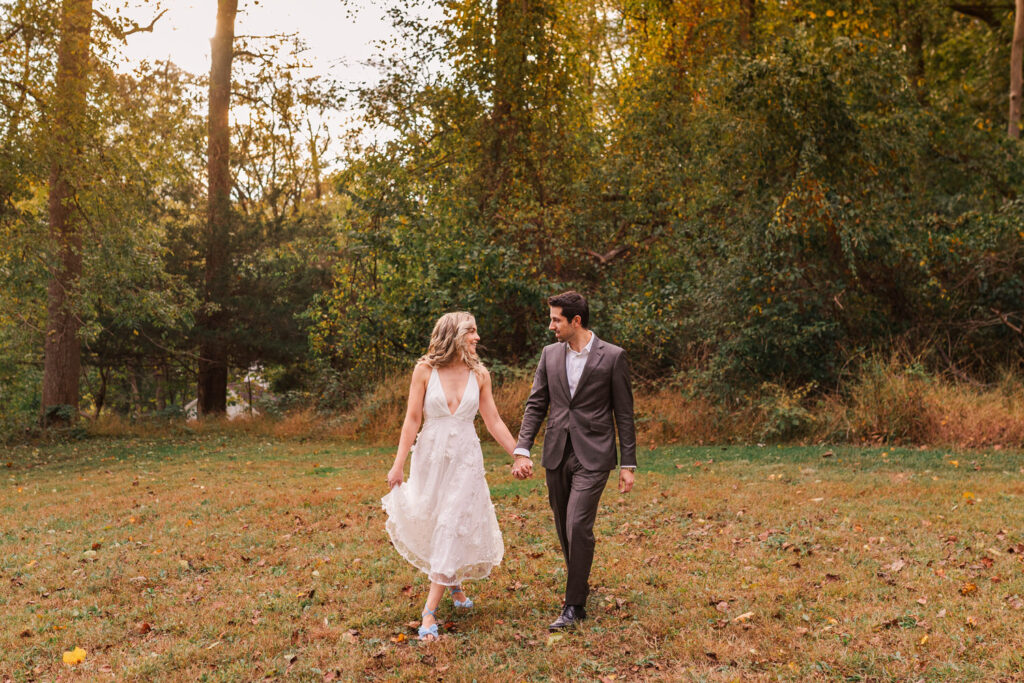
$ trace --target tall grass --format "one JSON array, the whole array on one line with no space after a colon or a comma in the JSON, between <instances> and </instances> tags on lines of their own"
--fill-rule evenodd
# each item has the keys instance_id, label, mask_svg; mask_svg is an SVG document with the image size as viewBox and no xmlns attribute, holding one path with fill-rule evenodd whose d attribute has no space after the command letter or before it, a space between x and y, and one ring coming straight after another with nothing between
<instances>
[{"instance_id":1,"label":"tall grass","mask_svg":"<svg viewBox=\"0 0 1024 683\"><path fill-rule=\"evenodd\" d=\"M890 360L867 362L842 391L822 394L807 386L791 389L767 383L753 393L727 405L682 386L660 384L636 386L635 407L639 443L643 445L781 442L796 443L879 443L965 447L1024 447L1024 380L1008 372L993 386L980 386L930 374L917 365ZM97 435L154 436L167 433L200 434L215 432L263 435L291 439L320 438L348 440L377 445L396 444L407 404L408 376L397 376L380 383L347 413L325 413L310 407L279 417L181 423L162 420L129 422L110 413L89 427ZM493 394L500 414L512 433L517 434L532 381L528 377L518 376L496 383ZM486 428L478 422L482 438Z\"/></svg>"}]
</instances>

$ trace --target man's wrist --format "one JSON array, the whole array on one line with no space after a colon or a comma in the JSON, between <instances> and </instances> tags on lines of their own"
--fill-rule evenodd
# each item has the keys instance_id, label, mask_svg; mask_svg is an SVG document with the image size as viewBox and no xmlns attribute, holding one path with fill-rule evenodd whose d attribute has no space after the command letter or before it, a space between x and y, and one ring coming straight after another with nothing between
<instances>
[{"instance_id":1,"label":"man's wrist","mask_svg":"<svg viewBox=\"0 0 1024 683\"><path fill-rule=\"evenodd\" d=\"M520 458L524 458L528 460L532 460L531 456L529 454L519 453L514 453L513 455L513 459Z\"/></svg>"}]
</instances>

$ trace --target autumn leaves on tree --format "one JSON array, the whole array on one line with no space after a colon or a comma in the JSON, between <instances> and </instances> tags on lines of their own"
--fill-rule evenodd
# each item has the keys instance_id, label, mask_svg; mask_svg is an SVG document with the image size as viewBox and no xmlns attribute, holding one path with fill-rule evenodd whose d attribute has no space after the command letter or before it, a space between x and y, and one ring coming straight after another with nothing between
<instances>
[{"instance_id":1,"label":"autumn leaves on tree","mask_svg":"<svg viewBox=\"0 0 1024 683\"><path fill-rule=\"evenodd\" d=\"M991 382L1024 351L1019 186L1024 180L1024 161L1019 148L1024 11L1001 4L912 0L772 2L768 1L444 0L442 18L423 19L405 0L392 1L399 49L380 53L380 81L348 90L348 107L362 133L347 135L322 123L345 96L327 77L310 75L295 37L248 37L233 29L245 3L219 0L209 74L192 75L165 63L115 70L112 47L153 26L159 11L136 24L89 1L0 0L0 88L4 131L0 172L0 278L0 375L15 400L0 409L0 426L67 425L80 412L171 413L196 398L202 416L223 413L231 379L259 363L280 393L343 406L418 355L421 332L438 313L457 306L477 312L491 357L506 367L528 364L545 331L536 325L537 304L553 289L582 287L600 304L601 333L627 347L647 379L684 378L706 395L735 396L770 384L804 396L848 381L849 360L903 349L935 371Z\"/></svg>"}]
</instances>

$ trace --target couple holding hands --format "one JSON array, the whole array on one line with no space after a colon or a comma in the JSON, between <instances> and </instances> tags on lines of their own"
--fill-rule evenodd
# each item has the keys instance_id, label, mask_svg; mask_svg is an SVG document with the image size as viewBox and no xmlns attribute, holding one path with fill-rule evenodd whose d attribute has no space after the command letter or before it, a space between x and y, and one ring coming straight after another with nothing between
<instances>
[{"instance_id":1,"label":"couple holding hands","mask_svg":"<svg viewBox=\"0 0 1024 683\"><path fill-rule=\"evenodd\" d=\"M587 299L571 290L549 298L550 322L556 341L543 349L525 410L518 441L513 438L495 407L490 376L475 352L479 337L473 316L464 312L447 313L436 322L427 354L420 359L413 373L406 415L395 461L386 478L392 491L382 498L388 534L398 553L429 577L430 587L418 632L422 640L438 638L435 612L447 588L457 609L474 606L462 587L462 581L486 577L502 559L504 546L487 485L479 440L473 424L478 410L491 436L513 458L512 475L519 480L534 475L530 450L543 420L548 418L541 463L545 473L548 496L567 571L563 610L548 628L553 631L569 628L586 618L585 608L595 544L593 529L599 502L611 471L619 467L619 491L625 493L632 489L637 458L629 364L623 350L598 338L590 329ZM403 483L404 463L412 451L409 479Z\"/></svg>"}]
</instances>

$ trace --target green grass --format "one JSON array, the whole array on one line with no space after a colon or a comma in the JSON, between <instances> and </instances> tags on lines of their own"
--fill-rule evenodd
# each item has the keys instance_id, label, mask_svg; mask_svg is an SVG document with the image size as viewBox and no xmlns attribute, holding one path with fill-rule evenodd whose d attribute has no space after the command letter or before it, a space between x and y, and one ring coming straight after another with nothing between
<instances>
[{"instance_id":1,"label":"green grass","mask_svg":"<svg viewBox=\"0 0 1024 683\"><path fill-rule=\"evenodd\" d=\"M1024 659L1012 643L1024 642L1024 484L1021 453L837 447L720 447L644 449L635 493L622 497L610 482L597 521L598 544L588 622L578 632L551 639L544 627L557 614L564 575L541 476L522 483L509 478L505 456L486 450L488 475L506 546L505 562L487 580L466 585L479 607L458 615L443 602L444 636L437 644L420 644L412 638L427 583L390 548L379 503L392 454L388 449L215 433L162 439L93 439L61 446L11 448L0 455L0 680L252 680L271 677L305 680L611 680L1016 680L1024 677ZM89 652L83 664L69 669L60 657L77 646Z\"/></svg>"}]
</instances>

